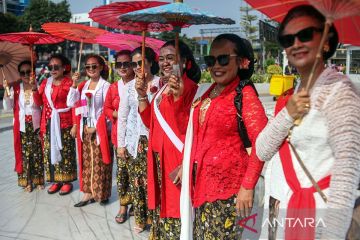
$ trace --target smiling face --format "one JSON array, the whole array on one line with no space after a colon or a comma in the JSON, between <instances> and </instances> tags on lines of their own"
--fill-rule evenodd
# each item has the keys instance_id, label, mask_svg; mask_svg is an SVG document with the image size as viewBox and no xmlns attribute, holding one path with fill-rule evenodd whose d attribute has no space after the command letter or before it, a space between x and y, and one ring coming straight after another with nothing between
<instances>
[{"instance_id":1,"label":"smiling face","mask_svg":"<svg viewBox=\"0 0 360 240\"><path fill-rule=\"evenodd\" d=\"M101 76L100 75L101 70L102 72L103 66L101 66L96 58L90 57L86 62L85 67L87 76L92 79L97 79Z\"/></svg>"},{"instance_id":2,"label":"smiling face","mask_svg":"<svg viewBox=\"0 0 360 240\"><path fill-rule=\"evenodd\" d=\"M21 80L25 83L29 83L30 79L31 71L31 66L28 64L22 64L20 68L20 72L19 72Z\"/></svg>"},{"instance_id":3,"label":"smiling face","mask_svg":"<svg viewBox=\"0 0 360 240\"><path fill-rule=\"evenodd\" d=\"M312 66L313 66L315 61L318 48L320 44L321 36L321 32L314 32L312 40L304 42L302 42L296 37L293 45L289 47L285 48L286 53L289 61L294 67L296 67L299 72L304 72L311 71ZM293 19L286 25L282 34L283 35L291 34L295 34L302 30L310 27L314 27L318 29L322 28L322 24L315 19L309 16L302 16ZM323 65L322 63L318 65Z\"/></svg>"},{"instance_id":4,"label":"smiling face","mask_svg":"<svg viewBox=\"0 0 360 240\"><path fill-rule=\"evenodd\" d=\"M142 61L142 57L141 54L138 53L132 56L132 62L137 63L136 66L133 67L134 73L135 71L136 76L141 77L142 72L141 70L141 66L140 62ZM147 60L145 57L145 60L144 73L148 75L151 74L151 69L150 71L151 65Z\"/></svg>"},{"instance_id":5,"label":"smiling face","mask_svg":"<svg viewBox=\"0 0 360 240\"><path fill-rule=\"evenodd\" d=\"M50 61L48 66L50 71L51 76L55 79L61 79L64 75L64 70L65 70L63 65L60 59L56 58L52 58Z\"/></svg>"},{"instance_id":6,"label":"smiling face","mask_svg":"<svg viewBox=\"0 0 360 240\"><path fill-rule=\"evenodd\" d=\"M217 41L213 42L211 47L210 54L212 56L217 57L221 55L230 55L234 56L229 58L229 63L225 66L221 66L218 61L216 61L214 66L210 67L210 71L211 75L215 82L219 84L220 85L225 86L235 79L237 75L240 62L237 57L233 55L237 55L235 51L235 44L228 40L224 39Z\"/></svg>"},{"instance_id":7,"label":"smiling face","mask_svg":"<svg viewBox=\"0 0 360 240\"><path fill-rule=\"evenodd\" d=\"M171 45L169 45L160 49L159 62L160 71L166 79L167 78L169 77L174 73L173 68L174 63L175 65L176 52L175 47ZM183 65L186 60L181 58L179 64L181 72L183 71Z\"/></svg>"},{"instance_id":8,"label":"smiling face","mask_svg":"<svg viewBox=\"0 0 360 240\"><path fill-rule=\"evenodd\" d=\"M131 57L129 55L124 55L119 55L115 61L121 63L121 67L120 68L116 68L117 73L118 73L121 78L128 78L134 74L134 72L132 68L130 66L124 66L123 63L125 63L125 65L128 65L131 61ZM126 64L127 62L128 64Z\"/></svg>"}]
</instances>

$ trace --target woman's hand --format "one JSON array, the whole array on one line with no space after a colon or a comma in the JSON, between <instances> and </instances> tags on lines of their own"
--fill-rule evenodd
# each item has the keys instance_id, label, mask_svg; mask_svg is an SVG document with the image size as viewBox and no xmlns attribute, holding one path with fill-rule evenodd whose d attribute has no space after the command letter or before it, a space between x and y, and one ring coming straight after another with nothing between
<instances>
[{"instance_id":1,"label":"woman's hand","mask_svg":"<svg viewBox=\"0 0 360 240\"><path fill-rule=\"evenodd\" d=\"M80 73L81 72L75 72L72 76L73 83L72 86L74 88L76 88L81 76Z\"/></svg>"},{"instance_id":2,"label":"woman's hand","mask_svg":"<svg viewBox=\"0 0 360 240\"><path fill-rule=\"evenodd\" d=\"M309 112L310 108L310 96L308 92L303 89L301 91L291 96L289 100L286 105L287 110L289 114L293 119L297 119L302 118L305 114Z\"/></svg>"},{"instance_id":3,"label":"woman's hand","mask_svg":"<svg viewBox=\"0 0 360 240\"><path fill-rule=\"evenodd\" d=\"M114 110L112 115L114 119L117 119L118 118L118 114L117 110Z\"/></svg>"},{"instance_id":4,"label":"woman's hand","mask_svg":"<svg viewBox=\"0 0 360 240\"><path fill-rule=\"evenodd\" d=\"M74 138L76 138L77 130L77 125L74 124L72 128L71 127L70 135Z\"/></svg>"},{"instance_id":5,"label":"woman's hand","mask_svg":"<svg viewBox=\"0 0 360 240\"><path fill-rule=\"evenodd\" d=\"M146 77L146 73L144 77L143 76L139 77L137 76L135 79L136 83L135 81L135 88L137 92L140 97L145 97L147 94L147 85L145 81Z\"/></svg>"},{"instance_id":6,"label":"woman's hand","mask_svg":"<svg viewBox=\"0 0 360 240\"><path fill-rule=\"evenodd\" d=\"M183 93L184 91L184 84L182 78L180 78L174 75L171 75L168 81L168 86L170 87L170 91L169 92L173 94L175 102Z\"/></svg>"},{"instance_id":7,"label":"woman's hand","mask_svg":"<svg viewBox=\"0 0 360 240\"><path fill-rule=\"evenodd\" d=\"M96 132L96 128L92 127L89 127L85 125L84 131L85 133L90 135Z\"/></svg>"},{"instance_id":8,"label":"woman's hand","mask_svg":"<svg viewBox=\"0 0 360 240\"><path fill-rule=\"evenodd\" d=\"M236 208L238 215L242 218L244 218L250 215L252 207L253 207L253 200L254 190L250 189L246 189L241 186L236 199Z\"/></svg>"},{"instance_id":9,"label":"woman's hand","mask_svg":"<svg viewBox=\"0 0 360 240\"><path fill-rule=\"evenodd\" d=\"M3 82L3 87L5 90L5 95L6 97L10 97L9 85L8 84L7 80L4 79Z\"/></svg>"},{"instance_id":10,"label":"woman's hand","mask_svg":"<svg viewBox=\"0 0 360 240\"><path fill-rule=\"evenodd\" d=\"M180 167L178 172L173 182L176 186L177 185L181 183L182 181L182 164L181 167Z\"/></svg>"},{"instance_id":11,"label":"woman's hand","mask_svg":"<svg viewBox=\"0 0 360 240\"><path fill-rule=\"evenodd\" d=\"M117 156L122 159L127 159L128 157L128 155L125 147L118 147L117 150Z\"/></svg>"}]
</instances>

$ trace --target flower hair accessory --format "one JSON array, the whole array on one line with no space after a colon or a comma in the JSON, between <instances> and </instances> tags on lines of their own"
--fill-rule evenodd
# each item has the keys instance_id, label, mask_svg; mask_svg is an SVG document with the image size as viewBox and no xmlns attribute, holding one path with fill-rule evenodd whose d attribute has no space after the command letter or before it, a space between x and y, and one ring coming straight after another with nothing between
<instances>
[{"instance_id":1,"label":"flower hair accessory","mask_svg":"<svg viewBox=\"0 0 360 240\"><path fill-rule=\"evenodd\" d=\"M250 60L246 58L242 58L240 61L240 69L249 69Z\"/></svg>"}]
</instances>

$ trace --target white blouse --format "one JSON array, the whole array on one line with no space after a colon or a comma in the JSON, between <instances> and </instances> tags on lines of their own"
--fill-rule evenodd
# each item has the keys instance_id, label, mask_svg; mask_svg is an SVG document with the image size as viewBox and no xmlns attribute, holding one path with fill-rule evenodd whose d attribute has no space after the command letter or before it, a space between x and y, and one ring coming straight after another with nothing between
<instances>
[{"instance_id":1,"label":"white blouse","mask_svg":"<svg viewBox=\"0 0 360 240\"><path fill-rule=\"evenodd\" d=\"M130 155L135 158L137 157L137 152L138 144L140 136L144 136L148 137L149 130L144 125L138 112L138 95L135 88L135 79L127 83L124 90L124 96L120 96L120 105L118 115L118 147L126 147ZM159 82L160 78L155 75L152 81L151 86L156 86L159 91ZM150 103L153 97L154 97L155 93L148 92L148 99Z\"/></svg>"},{"instance_id":2,"label":"white blouse","mask_svg":"<svg viewBox=\"0 0 360 240\"><path fill-rule=\"evenodd\" d=\"M88 79L81 91L81 96L78 88L75 89L71 87L67 97L67 103L68 107L74 107L80 99L80 106L76 110L76 115L81 115L81 118L91 116L92 125L96 127L97 121L103 111L103 107L105 100L107 92L111 84L102 78L100 78L96 86L95 90L88 90L90 83ZM93 97L92 98L90 110L86 103L86 93L91 93ZM83 121L80 121L80 135L82 139L83 125ZM99 145L99 139L97 135L97 141Z\"/></svg>"}]
</instances>

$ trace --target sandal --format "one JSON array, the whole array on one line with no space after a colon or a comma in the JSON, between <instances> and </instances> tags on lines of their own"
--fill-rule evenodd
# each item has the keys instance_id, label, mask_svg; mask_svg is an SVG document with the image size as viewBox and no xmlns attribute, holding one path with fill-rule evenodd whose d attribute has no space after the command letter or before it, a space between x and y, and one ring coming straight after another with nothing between
<instances>
[{"instance_id":1,"label":"sandal","mask_svg":"<svg viewBox=\"0 0 360 240\"><path fill-rule=\"evenodd\" d=\"M129 216L134 216L134 209L133 205L132 205L129 210Z\"/></svg>"},{"instance_id":2,"label":"sandal","mask_svg":"<svg viewBox=\"0 0 360 240\"><path fill-rule=\"evenodd\" d=\"M134 226L134 229L135 233L139 234L140 233L144 231L145 230L144 227L136 226Z\"/></svg>"},{"instance_id":3,"label":"sandal","mask_svg":"<svg viewBox=\"0 0 360 240\"><path fill-rule=\"evenodd\" d=\"M43 185L38 185L36 186L37 190L44 190L45 188L45 186Z\"/></svg>"},{"instance_id":4,"label":"sandal","mask_svg":"<svg viewBox=\"0 0 360 240\"><path fill-rule=\"evenodd\" d=\"M115 220L118 224L124 224L122 223L126 222L127 218L127 214L125 213L121 213L120 215L120 213L116 215Z\"/></svg>"},{"instance_id":5,"label":"sandal","mask_svg":"<svg viewBox=\"0 0 360 240\"><path fill-rule=\"evenodd\" d=\"M26 192L30 192L29 193L33 191L33 188L31 184L30 184L28 185L24 188L25 193Z\"/></svg>"}]
</instances>

